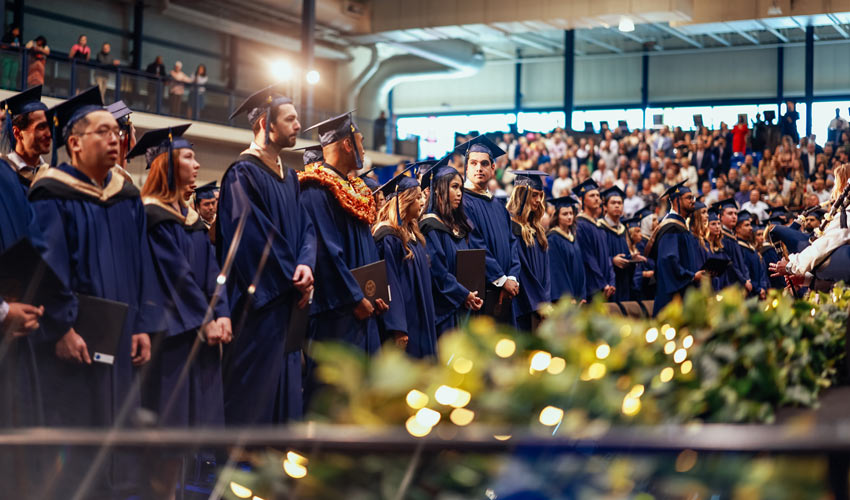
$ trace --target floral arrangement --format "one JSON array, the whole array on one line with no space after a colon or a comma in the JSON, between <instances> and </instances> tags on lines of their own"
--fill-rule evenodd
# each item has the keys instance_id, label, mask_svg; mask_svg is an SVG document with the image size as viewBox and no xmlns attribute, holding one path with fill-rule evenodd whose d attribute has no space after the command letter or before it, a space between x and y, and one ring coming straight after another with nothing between
<instances>
[{"instance_id":1,"label":"floral arrangement","mask_svg":"<svg viewBox=\"0 0 850 500\"><path fill-rule=\"evenodd\" d=\"M376 206L371 191L362 179L356 176L348 179L344 179L320 163L313 163L306 166L304 170L298 173L299 182L303 185L315 184L327 188L344 210L361 221L370 225L374 223L377 216Z\"/></svg>"}]
</instances>

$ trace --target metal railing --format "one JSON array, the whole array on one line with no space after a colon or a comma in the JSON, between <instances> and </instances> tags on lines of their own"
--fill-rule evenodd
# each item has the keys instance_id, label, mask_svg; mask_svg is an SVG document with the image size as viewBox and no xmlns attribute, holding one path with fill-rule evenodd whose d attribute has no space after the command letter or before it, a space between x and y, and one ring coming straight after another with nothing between
<instances>
[{"instance_id":1,"label":"metal railing","mask_svg":"<svg viewBox=\"0 0 850 500\"><path fill-rule=\"evenodd\" d=\"M20 91L39 84L43 84L43 96L59 98L68 98L94 85L100 86L105 104L122 100L134 111L151 113L225 125L242 128L250 128L245 116L230 120L229 116L249 94L217 85L175 82L167 75L163 77L123 66L71 59L66 55L53 53L39 59L34 51L23 48L5 46L0 48L0 89ZM335 115L332 111L319 109L305 110L298 109L303 129ZM367 139L367 149L371 149L372 120L361 117L357 122Z\"/></svg>"}]
</instances>

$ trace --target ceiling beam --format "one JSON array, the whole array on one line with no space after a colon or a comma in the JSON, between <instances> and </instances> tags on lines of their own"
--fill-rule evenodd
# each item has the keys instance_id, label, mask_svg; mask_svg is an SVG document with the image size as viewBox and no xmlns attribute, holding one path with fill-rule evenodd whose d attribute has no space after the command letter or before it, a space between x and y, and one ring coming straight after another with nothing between
<instances>
[{"instance_id":1,"label":"ceiling beam","mask_svg":"<svg viewBox=\"0 0 850 500\"><path fill-rule=\"evenodd\" d=\"M790 18L792 22L797 25L798 28L805 33L807 28L794 17L792 15ZM818 34L814 34L814 39L815 41L819 40Z\"/></svg>"},{"instance_id":2,"label":"ceiling beam","mask_svg":"<svg viewBox=\"0 0 850 500\"><path fill-rule=\"evenodd\" d=\"M660 30L684 41L697 48L703 48L702 44L694 39L684 34L678 30L667 25L660 23L653 23L653 26Z\"/></svg>"},{"instance_id":3,"label":"ceiling beam","mask_svg":"<svg viewBox=\"0 0 850 500\"><path fill-rule=\"evenodd\" d=\"M740 36L744 38L755 45L759 45L760 43L758 39L752 35L744 31L736 29L733 28L733 31Z\"/></svg>"},{"instance_id":4,"label":"ceiling beam","mask_svg":"<svg viewBox=\"0 0 850 500\"><path fill-rule=\"evenodd\" d=\"M485 44L482 44L481 47L484 52L488 53L501 58L506 59L515 59L514 55L504 51L490 47Z\"/></svg>"},{"instance_id":5,"label":"ceiling beam","mask_svg":"<svg viewBox=\"0 0 850 500\"><path fill-rule=\"evenodd\" d=\"M722 37L717 34L709 32L710 33L706 33L706 35L721 44L728 47L731 46L731 42Z\"/></svg>"},{"instance_id":6,"label":"ceiling beam","mask_svg":"<svg viewBox=\"0 0 850 500\"><path fill-rule=\"evenodd\" d=\"M520 44L533 48L540 50L547 51L551 51L552 47L544 44L540 42L533 40L527 38L518 34L511 34L508 35L510 39Z\"/></svg>"},{"instance_id":7,"label":"ceiling beam","mask_svg":"<svg viewBox=\"0 0 850 500\"><path fill-rule=\"evenodd\" d=\"M789 40L785 35L781 34L778 30L768 25L761 20L757 20L758 24L760 25L767 31L782 42L787 44Z\"/></svg>"},{"instance_id":8,"label":"ceiling beam","mask_svg":"<svg viewBox=\"0 0 850 500\"><path fill-rule=\"evenodd\" d=\"M576 32L576 38L585 42L611 51L617 53L623 53L623 50L620 48L585 35L582 35Z\"/></svg>"},{"instance_id":9,"label":"ceiling beam","mask_svg":"<svg viewBox=\"0 0 850 500\"><path fill-rule=\"evenodd\" d=\"M835 15L831 13L826 16L832 23L833 28L844 38L850 38L847 31L843 28L839 20L835 16Z\"/></svg>"},{"instance_id":10,"label":"ceiling beam","mask_svg":"<svg viewBox=\"0 0 850 500\"><path fill-rule=\"evenodd\" d=\"M624 32L615 27L609 27L608 29L631 40L643 45L647 41L630 32Z\"/></svg>"}]
</instances>

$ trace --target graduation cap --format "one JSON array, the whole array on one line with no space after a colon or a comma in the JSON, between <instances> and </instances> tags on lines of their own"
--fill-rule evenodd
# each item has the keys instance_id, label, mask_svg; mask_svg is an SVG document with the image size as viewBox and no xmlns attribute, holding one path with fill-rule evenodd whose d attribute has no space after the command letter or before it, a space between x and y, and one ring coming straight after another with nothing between
<instances>
[{"instance_id":1,"label":"graduation cap","mask_svg":"<svg viewBox=\"0 0 850 500\"><path fill-rule=\"evenodd\" d=\"M641 217L635 216L633 217L622 221L624 225L628 228L640 227L642 219Z\"/></svg>"},{"instance_id":2,"label":"graduation cap","mask_svg":"<svg viewBox=\"0 0 850 500\"><path fill-rule=\"evenodd\" d=\"M707 208L707 206L704 202L700 201L696 201L695 203L694 210L699 210Z\"/></svg>"},{"instance_id":3,"label":"graduation cap","mask_svg":"<svg viewBox=\"0 0 850 500\"><path fill-rule=\"evenodd\" d=\"M320 145L314 145L312 146L308 146L301 148L295 149L292 151L303 151L303 163L305 166L314 163L319 162L323 162L324 159L323 154L323 147Z\"/></svg>"},{"instance_id":4,"label":"graduation cap","mask_svg":"<svg viewBox=\"0 0 850 500\"><path fill-rule=\"evenodd\" d=\"M653 215L654 211L648 206L644 206L644 207L637 211L633 216L633 217L637 217L641 219L641 220L646 217L649 216Z\"/></svg>"},{"instance_id":5,"label":"graduation cap","mask_svg":"<svg viewBox=\"0 0 850 500\"><path fill-rule=\"evenodd\" d=\"M558 212L561 208L569 207L573 207L579 204L579 202L573 195L568 195L557 198L549 199L548 202L552 204Z\"/></svg>"},{"instance_id":6,"label":"graduation cap","mask_svg":"<svg viewBox=\"0 0 850 500\"><path fill-rule=\"evenodd\" d=\"M215 194L219 189L216 180L196 188L194 192L196 201L210 199L215 199Z\"/></svg>"},{"instance_id":7,"label":"graduation cap","mask_svg":"<svg viewBox=\"0 0 850 500\"><path fill-rule=\"evenodd\" d=\"M668 197L672 200L678 198L683 195L691 192L690 188L685 185L685 181L681 182L671 186L663 193L662 197Z\"/></svg>"},{"instance_id":8,"label":"graduation cap","mask_svg":"<svg viewBox=\"0 0 850 500\"><path fill-rule=\"evenodd\" d=\"M544 179L549 175L545 172L536 170L522 170L513 172L514 176L513 182L514 186L526 186L536 190L542 191L544 188Z\"/></svg>"},{"instance_id":9,"label":"graduation cap","mask_svg":"<svg viewBox=\"0 0 850 500\"><path fill-rule=\"evenodd\" d=\"M785 224L789 216L789 212L785 206L778 207L768 207L769 222L776 223Z\"/></svg>"},{"instance_id":10,"label":"graduation cap","mask_svg":"<svg viewBox=\"0 0 850 500\"><path fill-rule=\"evenodd\" d=\"M826 214L826 210L819 206L817 206L812 209L807 210L805 214L806 217L811 216L815 217L819 220L822 220Z\"/></svg>"},{"instance_id":11,"label":"graduation cap","mask_svg":"<svg viewBox=\"0 0 850 500\"><path fill-rule=\"evenodd\" d=\"M106 110L110 112L122 128L127 127L130 123L127 117L132 114L132 110L125 104L123 100L119 100L112 104L106 106Z\"/></svg>"},{"instance_id":12,"label":"graduation cap","mask_svg":"<svg viewBox=\"0 0 850 500\"><path fill-rule=\"evenodd\" d=\"M145 133L127 155L127 159L144 154L146 161L146 169L149 169L155 159L162 154L168 153L168 167L167 176L169 190L175 189L173 154L174 149L193 148L193 144L182 136L191 125L190 123L178 126L152 130Z\"/></svg>"},{"instance_id":13,"label":"graduation cap","mask_svg":"<svg viewBox=\"0 0 850 500\"><path fill-rule=\"evenodd\" d=\"M744 210L738 212L736 226L737 226L749 220L754 220L755 223L757 223L757 217L756 217L748 211Z\"/></svg>"},{"instance_id":14,"label":"graduation cap","mask_svg":"<svg viewBox=\"0 0 850 500\"><path fill-rule=\"evenodd\" d=\"M583 200L585 195L592 191L597 190L598 192L599 186L593 179L589 178L573 188L573 193Z\"/></svg>"},{"instance_id":15,"label":"graduation cap","mask_svg":"<svg viewBox=\"0 0 850 500\"><path fill-rule=\"evenodd\" d=\"M399 194L411 188L419 187L420 185L415 176L418 165L417 163L410 163L404 170L382 185L372 194L376 194L378 190L384 194L387 199L397 194ZM414 175L407 175L409 171Z\"/></svg>"},{"instance_id":16,"label":"graduation cap","mask_svg":"<svg viewBox=\"0 0 850 500\"><path fill-rule=\"evenodd\" d=\"M104 110L99 87L93 86L85 91L53 107L48 110L48 119L51 123L53 142L53 151L51 165L56 165L58 146L65 143L70 134L73 125L92 112Z\"/></svg>"},{"instance_id":17,"label":"graduation cap","mask_svg":"<svg viewBox=\"0 0 850 500\"><path fill-rule=\"evenodd\" d=\"M323 147L347 138L351 139L352 143L356 145L355 134L360 132L353 118L353 110L318 123L308 128L303 132L308 132L317 128L320 143ZM355 160L358 170L362 168L362 161L359 152L355 152Z\"/></svg>"},{"instance_id":18,"label":"graduation cap","mask_svg":"<svg viewBox=\"0 0 850 500\"><path fill-rule=\"evenodd\" d=\"M451 175L458 173L456 169L448 165L442 164L435 160L424 160L426 161L419 162L421 174L421 188L430 188L433 181L439 178Z\"/></svg>"},{"instance_id":19,"label":"graduation cap","mask_svg":"<svg viewBox=\"0 0 850 500\"><path fill-rule=\"evenodd\" d=\"M737 211L738 207L737 202L732 198L726 198L728 199L721 200L712 204L711 208L717 209L720 214L725 208L735 208Z\"/></svg>"},{"instance_id":20,"label":"graduation cap","mask_svg":"<svg viewBox=\"0 0 850 500\"><path fill-rule=\"evenodd\" d=\"M624 191L616 185L606 189L600 193L605 201L612 197L619 196L623 200L625 200L626 196Z\"/></svg>"},{"instance_id":21,"label":"graduation cap","mask_svg":"<svg viewBox=\"0 0 850 500\"><path fill-rule=\"evenodd\" d=\"M484 135L478 135L472 139L455 147L452 153L440 160L441 164L445 160L446 164L453 154L460 154L464 156L464 172L469 157L469 153L476 152L487 153L493 161L506 154L503 150Z\"/></svg>"},{"instance_id":22,"label":"graduation cap","mask_svg":"<svg viewBox=\"0 0 850 500\"><path fill-rule=\"evenodd\" d=\"M719 221L720 219L720 209L713 206L708 210L708 220L709 222L714 221Z\"/></svg>"},{"instance_id":23,"label":"graduation cap","mask_svg":"<svg viewBox=\"0 0 850 500\"><path fill-rule=\"evenodd\" d=\"M12 128L12 120L17 116L36 111L47 111L48 107L41 101L42 85L38 85L10 97L5 100L1 103L6 113L5 126L5 134L10 150L14 150L16 144Z\"/></svg>"},{"instance_id":24,"label":"graduation cap","mask_svg":"<svg viewBox=\"0 0 850 500\"><path fill-rule=\"evenodd\" d=\"M292 99L283 95L281 87L276 83L263 89L251 95L241 103L233 113L229 116L229 120L233 120L237 116L243 113L247 113L249 122L253 124L261 115L265 114L266 119L265 130L265 141L268 142L269 138L269 125L271 116L271 110L280 105L293 103Z\"/></svg>"}]
</instances>

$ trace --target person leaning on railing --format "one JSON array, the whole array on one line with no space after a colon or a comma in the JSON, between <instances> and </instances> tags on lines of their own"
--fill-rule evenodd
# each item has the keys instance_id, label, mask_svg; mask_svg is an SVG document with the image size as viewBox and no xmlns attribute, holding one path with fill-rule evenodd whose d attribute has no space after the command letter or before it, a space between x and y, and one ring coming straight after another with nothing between
<instances>
[{"instance_id":1,"label":"person leaning on railing","mask_svg":"<svg viewBox=\"0 0 850 500\"><path fill-rule=\"evenodd\" d=\"M47 43L46 38L42 35L40 35L33 40L31 40L25 45L29 52L28 70L27 79L27 88L44 84L46 58L50 53L50 49Z\"/></svg>"}]
</instances>

